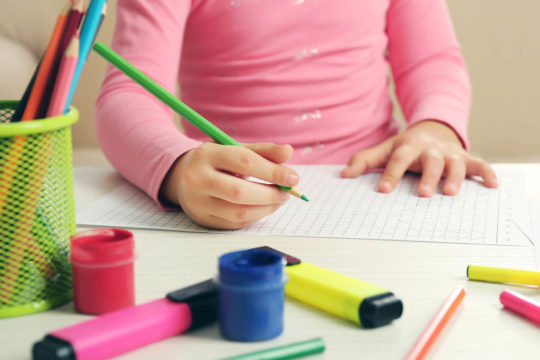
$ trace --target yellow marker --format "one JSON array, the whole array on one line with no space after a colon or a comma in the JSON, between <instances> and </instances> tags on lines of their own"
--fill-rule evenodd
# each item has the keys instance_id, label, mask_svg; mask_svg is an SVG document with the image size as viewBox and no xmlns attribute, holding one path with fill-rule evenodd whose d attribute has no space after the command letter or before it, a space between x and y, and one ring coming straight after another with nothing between
<instances>
[{"instance_id":1,"label":"yellow marker","mask_svg":"<svg viewBox=\"0 0 540 360\"><path fill-rule=\"evenodd\" d=\"M307 263L303 262L296 258L268 247L262 247L276 251L284 255L287 261L286 271L289 277L285 290L286 295L290 297L351 321L363 327L370 328L385 325L400 317L403 311L403 304L393 293L386 289L372 284Z\"/></svg>"},{"instance_id":2,"label":"yellow marker","mask_svg":"<svg viewBox=\"0 0 540 360\"><path fill-rule=\"evenodd\" d=\"M521 270L502 268L473 265L469 265L467 268L467 275L468 279L472 280L502 283L509 283L529 285L540 285L540 272L535 271Z\"/></svg>"}]
</instances>

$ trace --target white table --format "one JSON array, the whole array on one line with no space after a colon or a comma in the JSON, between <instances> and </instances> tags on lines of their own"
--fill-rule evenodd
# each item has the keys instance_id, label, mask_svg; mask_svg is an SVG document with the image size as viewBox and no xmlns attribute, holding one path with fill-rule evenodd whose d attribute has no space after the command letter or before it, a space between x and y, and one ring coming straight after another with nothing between
<instances>
[{"instance_id":1,"label":"white table","mask_svg":"<svg viewBox=\"0 0 540 360\"><path fill-rule=\"evenodd\" d=\"M502 308L498 299L500 292L510 286L467 281L465 274L467 264L477 264L528 269L537 268L534 247L450 244L394 241L280 237L134 230L137 254L136 267L136 300L138 304L162 297L168 292L214 276L216 272L217 257L229 251L267 245L297 256L308 262L388 288L404 302L404 315L389 326L369 330L361 329L350 323L292 300L286 300L284 333L278 339L256 343L238 343L222 340L217 325L172 338L121 356L120 359L213 359L240 354L321 336L328 345L324 354L311 357L316 359L399 359L405 356L443 302L454 288L464 285L468 294L428 354L430 359L509 359L538 358L540 349L540 328ZM42 338L47 332L82 321L91 317L75 313L71 303L58 309L28 316L0 320L0 359L28 359L33 342ZM123 180L109 167L80 167L75 169L75 192L77 208L81 208L119 185ZM534 186L540 172L540 164L497 165L497 167L526 170L530 198L540 198L540 190ZM513 287L513 289L540 301L540 293L537 288Z\"/></svg>"}]
</instances>

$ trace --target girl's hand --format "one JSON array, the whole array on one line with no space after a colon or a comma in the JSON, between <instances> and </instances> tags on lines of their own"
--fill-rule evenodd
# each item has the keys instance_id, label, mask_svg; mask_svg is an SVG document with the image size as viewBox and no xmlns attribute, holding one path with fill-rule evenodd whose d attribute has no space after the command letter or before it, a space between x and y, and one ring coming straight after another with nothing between
<instances>
[{"instance_id":1,"label":"girl's hand","mask_svg":"<svg viewBox=\"0 0 540 360\"><path fill-rule=\"evenodd\" d=\"M352 156L347 167L341 171L341 177L356 177L368 170L385 167L384 171L378 184L378 191L385 193L392 192L404 174L408 170L422 174L418 188L419 195L423 197L431 197L434 193L441 178L445 178L443 189L443 195L456 195L463 181L466 176L479 176L483 178L484 185L491 188L496 188L498 184L495 173L489 164L482 160L471 156L463 148L460 140L451 128L437 121L422 121L403 132L371 148L358 152Z\"/></svg>"},{"instance_id":2,"label":"girl's hand","mask_svg":"<svg viewBox=\"0 0 540 360\"><path fill-rule=\"evenodd\" d=\"M219 145L209 142L187 152L176 161L163 182L161 195L172 203L178 204L191 219L203 226L222 229L238 229L246 227L278 209L287 201L289 195L275 186L244 180L248 177L254 177L274 184L294 187L299 181L299 175L293 170L280 164L290 159L293 153L292 146L266 143L249 144L244 147Z\"/></svg>"}]
</instances>

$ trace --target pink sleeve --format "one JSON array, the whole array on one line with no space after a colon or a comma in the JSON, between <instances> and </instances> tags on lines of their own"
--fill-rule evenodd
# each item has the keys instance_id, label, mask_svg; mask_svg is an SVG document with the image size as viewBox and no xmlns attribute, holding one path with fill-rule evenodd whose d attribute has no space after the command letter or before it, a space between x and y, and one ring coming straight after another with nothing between
<instances>
[{"instance_id":1,"label":"pink sleeve","mask_svg":"<svg viewBox=\"0 0 540 360\"><path fill-rule=\"evenodd\" d=\"M109 65L96 106L95 125L100 145L109 160L122 176L146 192L158 202L159 190L162 182L169 169L180 155L200 144L180 133L174 125L171 111L141 87L119 71ZM191 0L119 0L117 7L117 18L112 44L112 48L131 63L168 90L174 93L177 83L184 27L190 8Z\"/></svg>"},{"instance_id":2,"label":"pink sleeve","mask_svg":"<svg viewBox=\"0 0 540 360\"><path fill-rule=\"evenodd\" d=\"M389 41L389 56L395 82L397 96L408 124L410 126L423 120L433 119L441 122L452 128L460 138L464 146L468 149L467 129L470 101L470 85L467 70L453 28L445 0L392 0L387 16L387 30Z\"/></svg>"}]
</instances>

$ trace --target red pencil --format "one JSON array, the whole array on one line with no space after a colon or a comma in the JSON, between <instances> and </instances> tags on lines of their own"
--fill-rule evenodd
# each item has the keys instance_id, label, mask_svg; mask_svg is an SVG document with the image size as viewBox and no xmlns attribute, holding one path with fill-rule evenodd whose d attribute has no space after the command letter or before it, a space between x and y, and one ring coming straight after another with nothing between
<instances>
[{"instance_id":1,"label":"red pencil","mask_svg":"<svg viewBox=\"0 0 540 360\"><path fill-rule=\"evenodd\" d=\"M436 314L406 357L405 360L422 359L425 355L443 328L455 311L466 293L462 286L453 291Z\"/></svg>"},{"instance_id":2,"label":"red pencil","mask_svg":"<svg viewBox=\"0 0 540 360\"><path fill-rule=\"evenodd\" d=\"M85 0L75 0L71 9L69 13L64 33L61 40L60 49L60 54L64 54L66 50L73 38L78 29L81 22L83 16L84 10Z\"/></svg>"}]
</instances>

